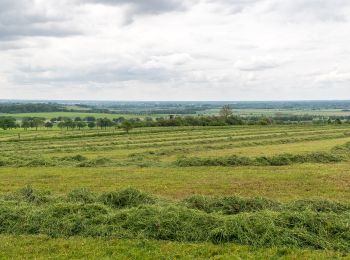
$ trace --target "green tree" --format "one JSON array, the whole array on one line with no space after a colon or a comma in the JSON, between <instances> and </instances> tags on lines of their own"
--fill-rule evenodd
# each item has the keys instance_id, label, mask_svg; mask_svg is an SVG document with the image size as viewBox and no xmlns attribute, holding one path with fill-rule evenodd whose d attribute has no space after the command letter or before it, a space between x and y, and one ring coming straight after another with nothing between
<instances>
[{"instance_id":1,"label":"green tree","mask_svg":"<svg viewBox=\"0 0 350 260\"><path fill-rule=\"evenodd\" d=\"M46 122L44 125L45 127L49 129L49 128L53 128L53 123L49 121L50 122Z\"/></svg>"},{"instance_id":2,"label":"green tree","mask_svg":"<svg viewBox=\"0 0 350 260\"><path fill-rule=\"evenodd\" d=\"M113 124L113 122L109 119L105 117L106 118L101 118L97 119L97 126L101 128L102 130L103 128L107 129L107 127L111 127Z\"/></svg>"},{"instance_id":3,"label":"green tree","mask_svg":"<svg viewBox=\"0 0 350 260\"><path fill-rule=\"evenodd\" d=\"M342 121L338 118L333 122L336 124L342 124Z\"/></svg>"},{"instance_id":4,"label":"green tree","mask_svg":"<svg viewBox=\"0 0 350 260\"><path fill-rule=\"evenodd\" d=\"M133 129L133 126L131 122L126 120L127 121L123 121L121 125L121 127L126 133L130 133L128 132Z\"/></svg>"},{"instance_id":5,"label":"green tree","mask_svg":"<svg viewBox=\"0 0 350 260\"><path fill-rule=\"evenodd\" d=\"M62 130L65 126L66 127L64 122L62 121L60 122L59 122L57 126Z\"/></svg>"},{"instance_id":6,"label":"green tree","mask_svg":"<svg viewBox=\"0 0 350 260\"><path fill-rule=\"evenodd\" d=\"M233 111L231 107L229 106L231 105L224 105L221 109L219 113L220 117L224 118L225 120L229 117L233 115Z\"/></svg>"},{"instance_id":7,"label":"green tree","mask_svg":"<svg viewBox=\"0 0 350 260\"><path fill-rule=\"evenodd\" d=\"M84 121L80 121L76 123L76 127L77 126L80 131L81 129L86 127L86 123Z\"/></svg>"},{"instance_id":8,"label":"green tree","mask_svg":"<svg viewBox=\"0 0 350 260\"><path fill-rule=\"evenodd\" d=\"M89 122L87 126L91 129L95 128L96 127L96 123L91 121L92 122Z\"/></svg>"},{"instance_id":9,"label":"green tree","mask_svg":"<svg viewBox=\"0 0 350 260\"><path fill-rule=\"evenodd\" d=\"M2 128L4 130L15 128L16 128L16 119L12 117L1 117L0 120L0 128Z\"/></svg>"},{"instance_id":10,"label":"green tree","mask_svg":"<svg viewBox=\"0 0 350 260\"><path fill-rule=\"evenodd\" d=\"M35 118L34 117L32 121L33 123L33 127L37 128L36 129L37 131L39 127L44 125L45 119L46 118L42 118L36 117Z\"/></svg>"}]
</instances>

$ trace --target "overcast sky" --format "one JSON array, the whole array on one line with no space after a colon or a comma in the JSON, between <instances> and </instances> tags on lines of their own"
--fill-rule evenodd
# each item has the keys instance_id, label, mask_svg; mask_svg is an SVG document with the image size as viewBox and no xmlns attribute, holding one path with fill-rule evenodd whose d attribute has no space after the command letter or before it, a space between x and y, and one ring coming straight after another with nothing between
<instances>
[{"instance_id":1,"label":"overcast sky","mask_svg":"<svg viewBox=\"0 0 350 260\"><path fill-rule=\"evenodd\" d=\"M23 99L78 99L101 100L261 100L350 99L350 0L344 0L58 0L0 0L0 98Z\"/></svg>"}]
</instances>

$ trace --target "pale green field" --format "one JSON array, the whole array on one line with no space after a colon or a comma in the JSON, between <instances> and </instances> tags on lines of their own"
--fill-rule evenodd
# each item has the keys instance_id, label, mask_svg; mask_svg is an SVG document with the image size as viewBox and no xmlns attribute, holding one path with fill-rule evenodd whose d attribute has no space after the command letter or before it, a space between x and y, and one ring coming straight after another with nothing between
<instances>
[{"instance_id":1,"label":"pale green field","mask_svg":"<svg viewBox=\"0 0 350 260\"><path fill-rule=\"evenodd\" d=\"M350 115L350 111L342 111L342 109L319 109L315 110L299 109L235 109L233 105L234 114L235 113L242 116L262 116L260 115L269 116L292 115L302 115L325 116L348 116ZM219 109L211 109L204 112L199 112L202 114L217 114L219 113Z\"/></svg>"},{"instance_id":2,"label":"pale green field","mask_svg":"<svg viewBox=\"0 0 350 260\"><path fill-rule=\"evenodd\" d=\"M92 116L96 118L106 118L104 117L111 119L120 117L131 118L143 118L149 116L154 117L158 117L167 116L165 115L146 115L124 114L120 114L98 113L93 113L73 112L40 112L36 113L18 113L10 114L0 113L0 116L7 116L14 117L19 120L25 117L41 117L49 119L57 117L68 117L72 118L79 117L84 118L90 116Z\"/></svg>"}]
</instances>

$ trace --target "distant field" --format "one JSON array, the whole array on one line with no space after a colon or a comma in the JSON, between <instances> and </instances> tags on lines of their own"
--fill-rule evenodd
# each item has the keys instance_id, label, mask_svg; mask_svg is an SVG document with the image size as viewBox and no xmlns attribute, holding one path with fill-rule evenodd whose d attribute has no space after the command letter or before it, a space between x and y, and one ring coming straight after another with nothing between
<instances>
[{"instance_id":1,"label":"distant field","mask_svg":"<svg viewBox=\"0 0 350 260\"><path fill-rule=\"evenodd\" d=\"M267 116L296 115L301 116L301 115L324 116L350 116L350 111L343 111L339 109L328 109L314 110L280 109L234 109L234 113L241 116ZM106 117L110 119L121 117L129 118L160 117L166 117L170 115L166 114L149 114L151 115L140 114L140 115L135 112L135 114L119 114L97 113L68 112L44 112L40 113L24 113L8 114L0 113L0 116L11 116L16 118L20 120L24 117L43 117L48 119L61 116L64 117L70 117L72 118L79 117L83 118L89 116L93 116L97 118L102 118ZM211 109L209 110L201 111L196 114L215 115L219 115L219 109ZM68 106L67 109L77 109L84 110L84 108L73 106Z\"/></svg>"},{"instance_id":2,"label":"distant field","mask_svg":"<svg viewBox=\"0 0 350 260\"><path fill-rule=\"evenodd\" d=\"M93 254L96 258L171 259L178 257L199 258L205 259L219 257L223 259L255 258L320 259L335 258L348 255L350 246L346 241L346 234L350 234L350 230L340 222L340 218L346 221L349 213L345 206L350 200L350 127L346 125L317 126L313 125L284 125L278 126L171 127L137 128L126 134L120 130L101 130L67 131L38 129L26 131L19 129L0 132L0 212L19 217L30 212L22 221L27 224L7 224L0 219L0 258L10 258L18 252L25 257L43 259L50 254L63 258L83 258L88 254ZM255 236L246 230L242 237L226 236L222 232L218 239L225 238L230 244L220 243L215 245L201 235L196 238L188 238L181 234L168 230L173 224L161 223L151 214L171 214L165 216L179 216L183 213L186 220L197 217L209 222L214 217L225 223L232 218L246 222L246 218L259 219L263 217L277 225L288 214L307 219L311 213L327 219L333 230L342 230L335 238L327 231L317 229L323 226L317 222L312 230L304 226L294 229L287 227L286 231L290 232L290 242L261 239L258 246L251 240L243 240L244 235ZM227 216L222 212L208 213L183 208L181 201L194 195L215 196L237 196L248 199L259 197L281 203L307 203L311 198L318 206L297 211L271 208ZM85 188L97 194L125 189L130 187L140 190L159 198L160 202L154 206L143 205L124 209L108 209L98 201L93 204L66 203L65 196L77 188ZM34 220L43 216L42 211L54 218L58 214L74 214L59 219L66 222L66 228L58 229L57 237L52 232L55 227L44 226ZM113 214L122 219L130 217L130 222L124 223L131 228L123 231L102 229L114 219ZM104 216L91 222L84 222L86 209L97 211L92 216L108 211L112 215ZM154 229L150 230L135 218L140 215L149 217ZM102 225L94 230L95 236L84 229L98 223ZM17 192L28 184L34 189L34 193L29 189ZM49 191L53 198L48 200L42 191ZM69 239L62 237L60 230L67 232ZM178 222L179 230L188 228ZM202 166L190 166L192 161ZM134 232L140 235L137 239L133 236ZM117 232L119 239L111 236ZM189 166L178 163L189 162ZM107 237L101 238L104 231Z\"/></svg>"},{"instance_id":3,"label":"distant field","mask_svg":"<svg viewBox=\"0 0 350 260\"><path fill-rule=\"evenodd\" d=\"M105 117L111 119L120 117L131 118L143 118L149 116L153 117L157 117L166 116L166 115L146 115L124 114L119 114L97 113L91 113L71 112L42 112L38 113L26 113L8 114L0 113L0 116L9 116L14 117L19 120L25 117L41 117L49 119L57 117L69 117L73 118L78 117L84 118L85 117L92 116L96 118L103 118Z\"/></svg>"},{"instance_id":4,"label":"distant field","mask_svg":"<svg viewBox=\"0 0 350 260\"><path fill-rule=\"evenodd\" d=\"M350 111L342 111L342 109L320 109L314 110L300 109L235 109L233 105L234 114L235 113L242 116L260 116L262 115L267 116L290 115L297 115L301 116L301 115L324 116L350 116ZM212 115L218 114L220 109L211 109L203 112L200 112L200 114L214 114Z\"/></svg>"}]
</instances>

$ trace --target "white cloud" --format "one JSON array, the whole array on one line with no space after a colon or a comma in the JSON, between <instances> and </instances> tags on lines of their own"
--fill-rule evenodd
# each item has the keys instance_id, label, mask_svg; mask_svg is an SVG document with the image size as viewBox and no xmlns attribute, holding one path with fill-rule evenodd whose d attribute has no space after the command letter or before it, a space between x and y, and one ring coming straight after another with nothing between
<instances>
[{"instance_id":1,"label":"white cloud","mask_svg":"<svg viewBox=\"0 0 350 260\"><path fill-rule=\"evenodd\" d=\"M350 84L350 72L340 72L336 70L328 73L322 74L317 76L315 79L316 82L325 83L346 83Z\"/></svg>"},{"instance_id":2,"label":"white cloud","mask_svg":"<svg viewBox=\"0 0 350 260\"><path fill-rule=\"evenodd\" d=\"M252 58L244 60L239 60L235 63L235 67L240 70L243 71L258 71L276 68L277 67L279 66L279 63L275 60L268 57L252 57Z\"/></svg>"},{"instance_id":3,"label":"white cloud","mask_svg":"<svg viewBox=\"0 0 350 260\"><path fill-rule=\"evenodd\" d=\"M230 99L234 100L255 99L312 99L343 98L349 96L350 40L350 2L346 0L312 0L308 1L266 0L152 0L148 1L104 0L2 0L0 4L0 82L1 98L100 99L148 99L153 100L170 99L177 100Z\"/></svg>"}]
</instances>

